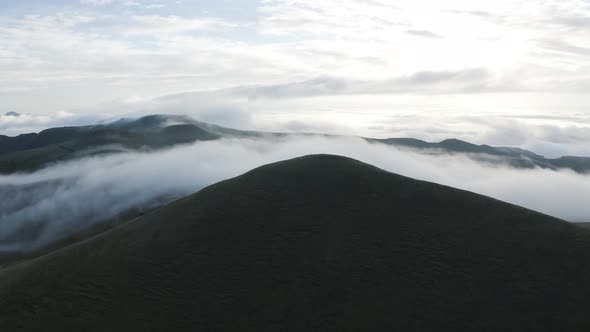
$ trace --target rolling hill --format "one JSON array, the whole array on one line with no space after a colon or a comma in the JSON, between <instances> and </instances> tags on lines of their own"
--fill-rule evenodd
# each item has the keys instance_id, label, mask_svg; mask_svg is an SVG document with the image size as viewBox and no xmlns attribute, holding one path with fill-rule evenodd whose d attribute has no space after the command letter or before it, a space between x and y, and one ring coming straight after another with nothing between
<instances>
[{"instance_id":1,"label":"rolling hill","mask_svg":"<svg viewBox=\"0 0 590 332\"><path fill-rule=\"evenodd\" d=\"M185 143L190 143L200 140L208 140L217 139L221 136L203 128L196 123L184 121L184 117L154 115L132 120L123 119L109 124L74 127L51 128L37 133L25 134L14 137L0 136L0 173L6 174L25 171L33 171L56 162L75 159L100 154L114 153L132 150L159 149Z\"/></svg>"},{"instance_id":2,"label":"rolling hill","mask_svg":"<svg viewBox=\"0 0 590 332\"><path fill-rule=\"evenodd\" d=\"M425 331L588 331L590 327L590 232L563 221L476 194L396 175L348 158L325 155L314 155L263 166L236 178L224 181L89 239L41 257L0 269L0 331Z\"/></svg>"},{"instance_id":3,"label":"rolling hill","mask_svg":"<svg viewBox=\"0 0 590 332\"><path fill-rule=\"evenodd\" d=\"M51 128L38 133L25 134L14 137L0 136L0 174L34 171L57 162L101 154L106 154L134 150L155 150L193 142L226 138L253 138L266 139L308 136L330 136L321 134L301 134L273 133L238 130L197 121L183 115L152 115L134 119L123 119L110 123L90 126ZM449 139L436 143L432 143L410 138L391 138L385 139L363 138L372 143L385 144L429 154L461 154L479 162L491 164L501 164L519 168L569 169L579 173L590 173L590 157L582 157L568 156L552 159L522 149L506 147L494 147L487 145L476 145L456 139Z\"/></svg>"}]
</instances>

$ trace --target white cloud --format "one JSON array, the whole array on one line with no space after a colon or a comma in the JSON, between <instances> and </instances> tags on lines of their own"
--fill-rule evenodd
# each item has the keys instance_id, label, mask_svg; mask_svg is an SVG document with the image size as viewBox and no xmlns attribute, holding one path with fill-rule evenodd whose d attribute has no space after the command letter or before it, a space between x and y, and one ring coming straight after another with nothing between
<instances>
[{"instance_id":1,"label":"white cloud","mask_svg":"<svg viewBox=\"0 0 590 332\"><path fill-rule=\"evenodd\" d=\"M166 5L157 3L154 3L150 4L146 4L144 7L148 9L158 9L166 7Z\"/></svg>"},{"instance_id":2,"label":"white cloud","mask_svg":"<svg viewBox=\"0 0 590 332\"><path fill-rule=\"evenodd\" d=\"M260 3L257 20L245 21L230 17L188 14L184 11L189 6L160 1L112 1L119 6L106 11L94 6L80 10L65 9L52 15L38 16L0 16L0 68L3 72L0 87L6 105L22 112L38 111L41 106L52 111L90 105L138 94L151 96L189 90L220 88L246 84L276 85L312 80L318 77L328 77L353 82L408 77L427 72L459 72L479 68L490 76L482 84L462 93L476 94L496 89L530 90L544 92L577 93L586 91L590 85L590 62L586 56L590 31L583 28L590 11L582 1L512 1L506 0L490 2L424 0L408 2L339 0L309 1L271 0ZM55 98L56 94L71 91L67 98Z\"/></svg>"},{"instance_id":3,"label":"white cloud","mask_svg":"<svg viewBox=\"0 0 590 332\"><path fill-rule=\"evenodd\" d=\"M375 1L306 1L270 0L262 8L261 28L263 33L296 36L312 36L317 39L328 40L341 39L363 41L369 48L373 42L389 46L388 51L380 54L393 60L399 67L388 67L398 71L439 70L460 69L472 67L484 67L506 78L516 78L523 84L545 90L553 88L550 83L538 88L537 83L550 76L529 70L524 77L521 68L543 67L550 70L554 77L567 74L571 77L574 72L563 66L563 61L571 61L566 54L547 54L545 48L536 41L539 35L557 40L565 40L576 47L586 44L590 37L588 29L565 29L571 25L571 20L564 24L563 19L582 13L588 14L590 10L580 1L496 1L492 2L470 1L432 1L428 0L407 2ZM587 68L580 72L580 65L588 65L588 59L577 59L576 77L579 81L588 77L589 72ZM444 40L437 38L421 38L426 35L431 36L445 36ZM412 37L407 32L414 32Z\"/></svg>"},{"instance_id":4,"label":"white cloud","mask_svg":"<svg viewBox=\"0 0 590 332\"><path fill-rule=\"evenodd\" d=\"M13 136L26 133L39 132L45 129L56 127L71 126L90 125L105 121L116 119L116 115L105 113L93 115L85 114L78 114L62 111L54 113L38 114L21 114L17 117L6 114L0 115L0 135Z\"/></svg>"},{"instance_id":5,"label":"white cloud","mask_svg":"<svg viewBox=\"0 0 590 332\"><path fill-rule=\"evenodd\" d=\"M83 4L96 5L98 6L110 4L114 2L114 0L80 0L80 3Z\"/></svg>"},{"instance_id":6,"label":"white cloud","mask_svg":"<svg viewBox=\"0 0 590 332\"><path fill-rule=\"evenodd\" d=\"M151 34L152 36L155 34L167 34L179 32L187 32L208 29L223 28L236 27L237 25L223 20L211 18L198 18L188 19L177 16L143 15L135 15L131 17L131 25L127 21L127 26L123 29L124 33L132 35L135 34Z\"/></svg>"},{"instance_id":7,"label":"white cloud","mask_svg":"<svg viewBox=\"0 0 590 332\"><path fill-rule=\"evenodd\" d=\"M432 93L432 89L444 85L449 89L464 88L482 75L476 71L472 73L428 73L408 78L371 82L353 82L325 79L294 84L249 86L218 90L172 94L153 99L145 96L133 96L122 101L109 102L68 112L42 112L26 114L17 119L13 117L0 117L0 134L13 135L65 125L93 124L97 121L154 114L185 114L202 121L245 130L301 132L314 132L341 135L383 138L409 137L438 142L452 137L478 144L519 147L553 158L567 155L590 156L590 114L584 111L590 105L579 102L586 100L585 95L572 95L567 101L548 94L527 93L445 94ZM424 91L417 100L413 94L403 93L404 89ZM477 113L473 111L474 104L478 105ZM553 111L559 107L559 114Z\"/></svg>"}]
</instances>

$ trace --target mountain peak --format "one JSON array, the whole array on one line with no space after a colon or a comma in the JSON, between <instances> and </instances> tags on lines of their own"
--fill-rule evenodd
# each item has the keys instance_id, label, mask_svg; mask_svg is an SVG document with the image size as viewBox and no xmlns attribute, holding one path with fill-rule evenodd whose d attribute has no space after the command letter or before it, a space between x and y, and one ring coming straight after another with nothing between
<instances>
[{"instance_id":1,"label":"mountain peak","mask_svg":"<svg viewBox=\"0 0 590 332\"><path fill-rule=\"evenodd\" d=\"M330 155L311 155L262 166L234 179L226 180L88 240L28 262L0 270L0 330L73 330L98 331L123 329L127 331L162 330L190 331L212 329L218 331L285 329L294 331L317 330L405 331L428 330L451 331L502 330L569 331L588 330L587 308L590 304L590 233L560 220L476 194L392 174L353 159Z\"/></svg>"}]
</instances>

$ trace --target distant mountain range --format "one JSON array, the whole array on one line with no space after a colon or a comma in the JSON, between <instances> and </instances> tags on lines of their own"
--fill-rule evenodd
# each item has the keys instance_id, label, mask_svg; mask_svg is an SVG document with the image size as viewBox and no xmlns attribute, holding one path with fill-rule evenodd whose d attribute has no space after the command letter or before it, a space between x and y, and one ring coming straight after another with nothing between
<instances>
[{"instance_id":1,"label":"distant mountain range","mask_svg":"<svg viewBox=\"0 0 590 332\"><path fill-rule=\"evenodd\" d=\"M7 174L25 171L33 171L56 162L75 159L92 155L114 153L131 150L136 151L168 148L176 145L225 138L255 138L264 139L311 136L338 137L321 134L301 134L273 133L238 130L200 122L182 115L153 115L134 119L122 119L113 123L87 126L53 128L37 133L25 134L14 137L0 136L0 174ZM482 163L501 164L517 168L569 169L579 173L590 173L590 158L569 156L553 159L548 158L523 149L506 147L495 147L487 145L477 145L451 138L438 143L432 143L410 138L393 138L385 139L363 138L369 142L385 144L431 154L461 154Z\"/></svg>"},{"instance_id":2,"label":"distant mountain range","mask_svg":"<svg viewBox=\"0 0 590 332\"><path fill-rule=\"evenodd\" d=\"M307 134L273 133L238 130L196 121L188 117L179 115L153 115L134 119L122 119L113 123L87 126L52 128L37 133L25 134L14 137L0 136L0 174L6 174L24 171L33 171L56 162L74 159L92 155L113 153L132 150L160 149L182 144L225 138L256 138L265 139L307 136L339 137L322 134ZM506 147L495 147L487 145L477 145L455 139L450 139L435 143L409 138L391 138L385 139L363 138L369 142L385 144L431 154L461 154L479 162L495 164L502 164L517 168L569 169L579 173L590 173L590 157L581 157L567 156L554 159L550 159L523 149Z\"/></svg>"},{"instance_id":3,"label":"distant mountain range","mask_svg":"<svg viewBox=\"0 0 590 332\"><path fill-rule=\"evenodd\" d=\"M0 331L414 331L590 331L590 282L590 231L573 224L476 194L396 175L348 158L325 155L314 155L263 166L236 178L227 180L93 237L51 253L0 269Z\"/></svg>"}]
</instances>

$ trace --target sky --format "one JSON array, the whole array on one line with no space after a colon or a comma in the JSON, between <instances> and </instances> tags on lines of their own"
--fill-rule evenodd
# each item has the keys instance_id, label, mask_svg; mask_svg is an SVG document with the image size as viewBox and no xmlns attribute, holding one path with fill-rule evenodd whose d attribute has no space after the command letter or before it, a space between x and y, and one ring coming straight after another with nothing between
<instances>
[{"instance_id":1,"label":"sky","mask_svg":"<svg viewBox=\"0 0 590 332\"><path fill-rule=\"evenodd\" d=\"M152 113L187 114L201 120L244 129L318 132L379 137L413 137L434 141L454 137L477 143L523 147L548 156L590 155L590 27L590 0L450 0L446 1L426 0L234 0L0 0L0 135L15 135L54 126L81 124ZM8 112L22 113L21 117L2 115Z\"/></svg>"}]
</instances>

